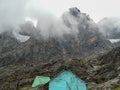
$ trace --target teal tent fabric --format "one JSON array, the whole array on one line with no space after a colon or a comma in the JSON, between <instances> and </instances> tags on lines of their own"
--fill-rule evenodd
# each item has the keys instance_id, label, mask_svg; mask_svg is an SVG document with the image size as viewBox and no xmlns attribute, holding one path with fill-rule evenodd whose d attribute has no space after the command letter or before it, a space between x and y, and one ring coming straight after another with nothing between
<instances>
[{"instance_id":1,"label":"teal tent fabric","mask_svg":"<svg viewBox=\"0 0 120 90\"><path fill-rule=\"evenodd\" d=\"M50 78L48 77L40 76L36 76L32 85L32 87L35 87L39 85L43 85L49 82L50 80Z\"/></svg>"},{"instance_id":2,"label":"teal tent fabric","mask_svg":"<svg viewBox=\"0 0 120 90\"><path fill-rule=\"evenodd\" d=\"M87 90L85 82L83 81L78 77L71 72L71 71L66 70L62 72L56 77L52 80L50 81L49 86L49 90Z\"/></svg>"}]
</instances>

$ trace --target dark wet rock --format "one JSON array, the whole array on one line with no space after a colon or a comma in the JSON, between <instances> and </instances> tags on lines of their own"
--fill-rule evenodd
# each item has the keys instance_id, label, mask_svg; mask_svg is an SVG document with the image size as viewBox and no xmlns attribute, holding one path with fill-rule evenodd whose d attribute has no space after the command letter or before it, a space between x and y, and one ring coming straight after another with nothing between
<instances>
[{"instance_id":1,"label":"dark wet rock","mask_svg":"<svg viewBox=\"0 0 120 90\"><path fill-rule=\"evenodd\" d=\"M71 14L76 17L79 15L80 15L80 10L76 7L72 8L69 9Z\"/></svg>"}]
</instances>

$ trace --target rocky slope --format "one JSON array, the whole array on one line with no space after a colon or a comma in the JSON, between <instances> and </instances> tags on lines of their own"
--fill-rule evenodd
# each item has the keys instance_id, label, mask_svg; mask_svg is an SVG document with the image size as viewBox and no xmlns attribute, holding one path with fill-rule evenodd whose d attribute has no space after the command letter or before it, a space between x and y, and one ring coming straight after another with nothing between
<instances>
[{"instance_id":1,"label":"rocky slope","mask_svg":"<svg viewBox=\"0 0 120 90\"><path fill-rule=\"evenodd\" d=\"M114 90L114 89L119 87L120 83L120 79L119 74L120 76L120 71L118 68L120 65L120 61L119 63L120 57L119 58L120 47L117 48L103 55L97 56L86 57L86 58L80 60L78 59L66 60L68 61L62 60L52 60L46 63L39 63L39 65L33 65L29 63L13 64L6 67L1 67L0 70L0 80L1 80L0 84L1 90L36 90L41 90L40 87L37 87L37 89L33 88L33 89L31 87L31 85L35 76L38 75L43 75L53 77L58 73L64 69L65 67L70 70L81 78L87 83L88 89L89 90ZM115 89L118 90L120 89Z\"/></svg>"}]
</instances>

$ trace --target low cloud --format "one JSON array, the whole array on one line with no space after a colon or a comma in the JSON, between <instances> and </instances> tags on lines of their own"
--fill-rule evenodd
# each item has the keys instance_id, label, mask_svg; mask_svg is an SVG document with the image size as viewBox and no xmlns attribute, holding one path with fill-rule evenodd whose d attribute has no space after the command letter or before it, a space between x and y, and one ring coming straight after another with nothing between
<instances>
[{"instance_id":1,"label":"low cloud","mask_svg":"<svg viewBox=\"0 0 120 90\"><path fill-rule=\"evenodd\" d=\"M99 22L98 23L99 29L102 34L108 39L116 39L120 38L120 18L118 17L111 17L109 18L105 18Z\"/></svg>"},{"instance_id":2,"label":"low cloud","mask_svg":"<svg viewBox=\"0 0 120 90\"><path fill-rule=\"evenodd\" d=\"M39 35L45 38L53 37L57 37L61 38L66 34L71 34L76 35L84 30L88 30L92 32L95 32L97 29L97 25L85 14L80 12L80 10L76 8L72 8L68 11L64 12L62 16L61 17L57 17L52 14L41 6L39 5L37 0L1 0L0 3L0 32L2 32L6 30L10 30L16 33L20 33L19 32L25 35L26 34L32 34L37 37L37 35ZM32 23L36 25L29 24L28 26L25 26L27 22L25 22L26 18L29 22L36 21ZM23 25L24 26L28 28L21 27L22 23ZM17 34L14 36L17 37ZM29 17L29 21L28 19Z\"/></svg>"}]
</instances>

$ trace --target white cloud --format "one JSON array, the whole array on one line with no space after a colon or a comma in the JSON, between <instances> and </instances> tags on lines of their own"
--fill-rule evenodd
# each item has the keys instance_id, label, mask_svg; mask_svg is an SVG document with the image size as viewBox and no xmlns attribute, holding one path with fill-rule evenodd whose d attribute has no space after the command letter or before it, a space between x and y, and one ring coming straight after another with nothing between
<instances>
[{"instance_id":1,"label":"white cloud","mask_svg":"<svg viewBox=\"0 0 120 90\"><path fill-rule=\"evenodd\" d=\"M7 19L14 19L14 15L17 14L18 16L25 13L30 14L29 10L33 11L32 10L34 11L35 10L39 12L50 12L55 15L58 16L59 16L65 11L69 8L72 7L76 6L77 7L83 12L84 12L90 15L91 19L92 17L96 22L100 20L104 17L119 16L120 16L120 12L119 11L120 7L119 2L120 4L120 0L0 0L0 12L4 10L4 13L0 14L0 17L2 17L2 16L6 18ZM9 15L8 14L11 16L7 17L8 16L5 17L4 15ZM11 10L7 11L8 7ZM23 10L25 9L26 11L24 12ZM13 18L8 18L11 17ZM18 19L17 17L16 19Z\"/></svg>"}]
</instances>

